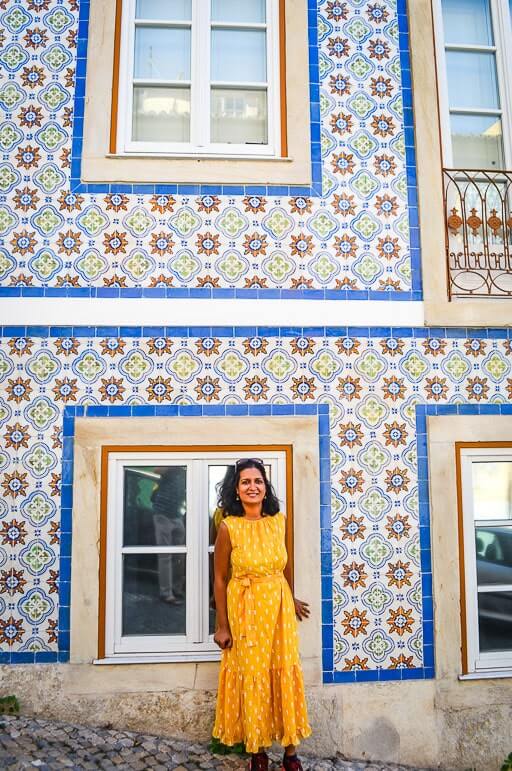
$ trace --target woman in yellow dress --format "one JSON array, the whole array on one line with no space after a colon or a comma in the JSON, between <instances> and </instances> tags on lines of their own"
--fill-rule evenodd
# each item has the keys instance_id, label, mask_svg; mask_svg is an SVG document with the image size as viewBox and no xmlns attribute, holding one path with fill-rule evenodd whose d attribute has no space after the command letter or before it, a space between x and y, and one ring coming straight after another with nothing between
<instances>
[{"instance_id":1,"label":"woman in yellow dress","mask_svg":"<svg viewBox=\"0 0 512 771\"><path fill-rule=\"evenodd\" d=\"M296 754L295 745L311 734L307 715L302 672L299 659L296 615L299 620L310 616L307 603L294 599L283 571L287 562L285 542L285 517L279 510L279 503L260 459L242 459L229 469L219 489L219 504L224 517L218 528L214 559L214 591L217 615L217 627L213 640L223 650L213 736L229 746L243 741L251 754L250 771L268 771L268 757L265 750L275 739L285 747L282 770L287 771L302 771L302 766Z\"/></svg>"}]
</instances>

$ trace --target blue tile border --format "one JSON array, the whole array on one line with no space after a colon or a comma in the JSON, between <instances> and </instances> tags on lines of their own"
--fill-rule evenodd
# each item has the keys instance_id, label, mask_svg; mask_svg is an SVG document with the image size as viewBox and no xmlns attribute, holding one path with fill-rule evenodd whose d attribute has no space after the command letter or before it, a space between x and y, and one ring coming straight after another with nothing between
<instances>
[{"instance_id":1,"label":"blue tile border","mask_svg":"<svg viewBox=\"0 0 512 771\"><path fill-rule=\"evenodd\" d=\"M63 468L61 494L61 533L59 578L58 652L23 653L0 653L0 664L53 663L64 663L69 661L70 645L71 552L72 542L73 467L73 448L76 417L139 417L143 416L162 417L189 417L194 415L227 417L241 414L238 408L245 407L244 414L250 414L249 405L177 405L163 406L141 405L131 407L92 405L88 406L66 406L63 410ZM329 421L329 408L327 404L308 405L256 405L261 408L257 414L278 416L283 414L282 406L290 407L286 414L298 416L305 415L318 415L320 473L330 478ZM327 516L323 505L321 511L321 543L331 540L330 508ZM324 581L322 587L322 608L326 602L330 608L329 617L331 621L330 628L332 638L332 593L323 594ZM332 586L332 565L329 551L328 557L322 553L322 566L330 566L330 572L326 574Z\"/></svg>"},{"instance_id":2,"label":"blue tile border","mask_svg":"<svg viewBox=\"0 0 512 771\"><path fill-rule=\"evenodd\" d=\"M39 287L9 286L0 288L0 298L20 298L41 297L54 298L58 297L96 299L102 298L117 299L261 299L329 300L354 301L358 300L397 301L421 301L423 297L422 290L401 291L393 290L375 290L317 289L291 289L255 288L251 289L237 288L200 288L192 287L174 288L170 287L158 288L134 287L130 288L112 287Z\"/></svg>"},{"instance_id":3,"label":"blue tile border","mask_svg":"<svg viewBox=\"0 0 512 771\"><path fill-rule=\"evenodd\" d=\"M397 14L402 97L405 146L408 208L410 252L412 287L412 292L419 292L422 298L421 244L420 240L416 161L415 146L414 120L411 64L409 46L408 0L397 0Z\"/></svg>"},{"instance_id":4,"label":"blue tile border","mask_svg":"<svg viewBox=\"0 0 512 771\"><path fill-rule=\"evenodd\" d=\"M0 327L0 337L63 337L68 336L81 337L124 337L128 338L147 337L179 337L183 339L195 337L290 337L305 336L314 337L413 338L418 339L451 337L450 328L430 327L382 327L320 326L316 327L304 326L285 327L273 326L164 326L63 326L5 325ZM496 329L468 327L458 330L460 339L512 339L512 326ZM445 409L456 410L458 405L445 405ZM272 405L277 409L288 405ZM418 405L416 409L421 410L423 405Z\"/></svg>"},{"instance_id":5,"label":"blue tile border","mask_svg":"<svg viewBox=\"0 0 512 771\"><path fill-rule=\"evenodd\" d=\"M192 183L178 184L85 183L81 181L81 157L83 138L84 114L90 3L85 1L80 3L78 32L73 134L72 138L70 191L74 193L116 193L148 195L160 194L177 195L197 195L252 196L250 195L320 197L322 193L322 172L320 136L321 123L320 112L320 85L318 55L318 17L317 0L308 0L307 12L308 16L309 86L310 110L311 178L311 185L228 185L196 184Z\"/></svg>"}]
</instances>

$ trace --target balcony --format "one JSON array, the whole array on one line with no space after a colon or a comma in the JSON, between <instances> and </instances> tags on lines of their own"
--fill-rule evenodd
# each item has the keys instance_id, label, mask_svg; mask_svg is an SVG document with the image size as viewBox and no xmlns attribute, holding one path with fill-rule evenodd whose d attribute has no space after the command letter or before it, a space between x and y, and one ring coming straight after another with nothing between
<instances>
[{"instance_id":1,"label":"balcony","mask_svg":"<svg viewBox=\"0 0 512 771\"><path fill-rule=\"evenodd\" d=\"M446 257L449 298L512 298L512 172L504 171L443 169Z\"/></svg>"}]
</instances>

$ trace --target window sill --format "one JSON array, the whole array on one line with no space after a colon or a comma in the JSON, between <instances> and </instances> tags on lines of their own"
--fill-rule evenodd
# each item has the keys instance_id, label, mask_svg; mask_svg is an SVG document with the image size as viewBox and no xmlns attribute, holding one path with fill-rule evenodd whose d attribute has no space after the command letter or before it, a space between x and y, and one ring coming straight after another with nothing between
<instances>
[{"instance_id":1,"label":"window sill","mask_svg":"<svg viewBox=\"0 0 512 771\"><path fill-rule=\"evenodd\" d=\"M491 670L485 670L465 674L461 674L458 676L458 680L463 681L467 681L485 679L497 679L512 678L512 669Z\"/></svg>"},{"instance_id":2,"label":"window sill","mask_svg":"<svg viewBox=\"0 0 512 771\"><path fill-rule=\"evenodd\" d=\"M96 665L142 664L169 663L177 662L188 663L197 663L205 661L220 661L221 656L220 652L216 650L211 651L191 652L177 652L161 654L139 654L107 656L101 659L94 659L92 663Z\"/></svg>"},{"instance_id":3,"label":"window sill","mask_svg":"<svg viewBox=\"0 0 512 771\"><path fill-rule=\"evenodd\" d=\"M124 153L107 153L105 157L112 159L143 159L154 158L170 160L179 160L210 161L214 160L225 161L241 160L246 161L254 161L293 162L293 157L287 156L287 157L267 155L244 155L238 154L228 155L206 154L153 152L155 153L143 152L129 152Z\"/></svg>"}]
</instances>

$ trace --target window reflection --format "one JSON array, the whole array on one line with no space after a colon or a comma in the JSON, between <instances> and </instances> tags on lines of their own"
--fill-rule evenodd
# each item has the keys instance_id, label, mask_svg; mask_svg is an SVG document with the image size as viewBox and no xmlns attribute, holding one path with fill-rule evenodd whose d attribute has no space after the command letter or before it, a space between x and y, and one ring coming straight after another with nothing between
<instances>
[{"instance_id":1,"label":"window reflection","mask_svg":"<svg viewBox=\"0 0 512 771\"><path fill-rule=\"evenodd\" d=\"M150 467L125 467L124 485L123 546L147 546L166 545L171 546L184 545L186 541L186 466Z\"/></svg>"},{"instance_id":2,"label":"window reflection","mask_svg":"<svg viewBox=\"0 0 512 771\"><path fill-rule=\"evenodd\" d=\"M185 634L186 564L186 466L157 467L153 466L134 466L124 468L123 525L123 547L140 548L141 553L123 554L123 635ZM182 547L178 553L160 552L154 547ZM152 553L142 552L148 547L153 547Z\"/></svg>"},{"instance_id":3,"label":"window reflection","mask_svg":"<svg viewBox=\"0 0 512 771\"><path fill-rule=\"evenodd\" d=\"M512 651L512 591L507 592L488 592L479 594L478 601L479 634L480 650L486 652Z\"/></svg>"},{"instance_id":4,"label":"window reflection","mask_svg":"<svg viewBox=\"0 0 512 771\"><path fill-rule=\"evenodd\" d=\"M475 540L477 564L477 580L479 586L497 584L512 584L512 528L508 527L483 528L477 526Z\"/></svg>"},{"instance_id":5,"label":"window reflection","mask_svg":"<svg viewBox=\"0 0 512 771\"><path fill-rule=\"evenodd\" d=\"M474 520L512 520L512 461L487 461L485 462L473 462L472 467L472 478L474 502Z\"/></svg>"},{"instance_id":6,"label":"window reflection","mask_svg":"<svg viewBox=\"0 0 512 771\"><path fill-rule=\"evenodd\" d=\"M178 583L181 588L181 596L185 598L186 562L186 555L152 554L131 554L123 556L122 636L139 635L184 635L186 631L186 607L184 601L171 601L161 592L171 586L174 590ZM169 577L173 583L168 585Z\"/></svg>"}]
</instances>

